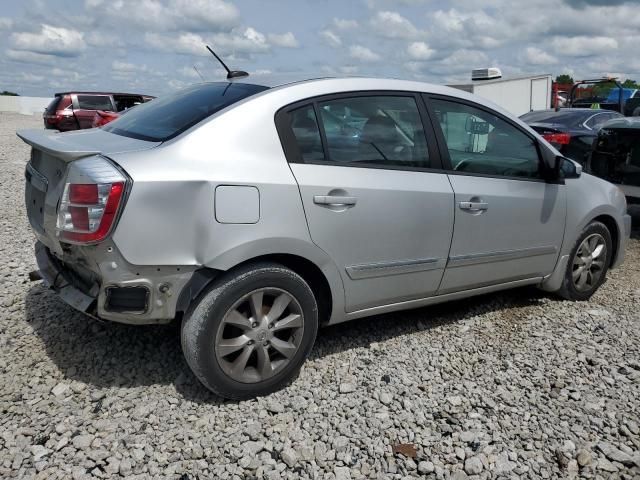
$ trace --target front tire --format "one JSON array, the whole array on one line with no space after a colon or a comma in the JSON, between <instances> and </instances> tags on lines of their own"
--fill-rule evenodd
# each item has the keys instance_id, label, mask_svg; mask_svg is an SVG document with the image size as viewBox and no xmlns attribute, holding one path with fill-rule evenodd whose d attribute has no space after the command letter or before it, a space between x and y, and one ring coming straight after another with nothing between
<instances>
[{"instance_id":1,"label":"front tire","mask_svg":"<svg viewBox=\"0 0 640 480\"><path fill-rule=\"evenodd\" d=\"M612 246L611 234L606 226L600 222L592 222L582 232L578 238L569 258L562 287L558 293L567 300L582 301L587 300L595 293L605 280L608 269L611 262Z\"/></svg>"},{"instance_id":2,"label":"front tire","mask_svg":"<svg viewBox=\"0 0 640 480\"><path fill-rule=\"evenodd\" d=\"M306 281L296 273L279 264L267 262L245 266L228 272L214 282L187 314L183 322L181 337L183 352L190 367L198 379L211 391L225 398L240 400L269 394L284 387L294 380L313 347L318 327L318 310L315 296Z\"/></svg>"}]
</instances>

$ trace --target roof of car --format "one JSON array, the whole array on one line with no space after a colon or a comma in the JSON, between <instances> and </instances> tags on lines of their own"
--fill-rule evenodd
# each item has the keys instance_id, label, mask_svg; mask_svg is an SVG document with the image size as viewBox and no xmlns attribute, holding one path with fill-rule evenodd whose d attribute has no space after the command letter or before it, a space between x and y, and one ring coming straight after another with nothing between
<instances>
[{"instance_id":1,"label":"roof of car","mask_svg":"<svg viewBox=\"0 0 640 480\"><path fill-rule=\"evenodd\" d=\"M580 114L591 115L598 113L611 113L612 110L603 109L581 108L561 108L557 110L556 109L552 109L536 110L528 113L546 112L550 113L559 112L564 112Z\"/></svg>"},{"instance_id":2,"label":"roof of car","mask_svg":"<svg viewBox=\"0 0 640 480\"><path fill-rule=\"evenodd\" d=\"M150 97L150 95L140 94L135 93L113 92L107 92L85 91L77 91L68 91L55 93L54 96L59 96L72 94L91 95L120 95L137 96L141 96Z\"/></svg>"}]
</instances>

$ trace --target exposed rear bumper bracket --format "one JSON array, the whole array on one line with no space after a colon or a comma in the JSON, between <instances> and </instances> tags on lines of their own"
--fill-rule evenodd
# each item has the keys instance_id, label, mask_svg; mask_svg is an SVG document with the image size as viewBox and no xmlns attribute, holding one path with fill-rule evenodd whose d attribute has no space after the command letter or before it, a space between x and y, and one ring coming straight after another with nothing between
<instances>
[{"instance_id":1,"label":"exposed rear bumper bracket","mask_svg":"<svg viewBox=\"0 0 640 480\"><path fill-rule=\"evenodd\" d=\"M35 249L36 260L39 268L39 273L42 279L47 286L58 293L65 302L76 309L95 318L91 313L90 310L96 299L84 293L73 285L59 266L57 261L52 257L45 246L41 242L37 242Z\"/></svg>"}]
</instances>

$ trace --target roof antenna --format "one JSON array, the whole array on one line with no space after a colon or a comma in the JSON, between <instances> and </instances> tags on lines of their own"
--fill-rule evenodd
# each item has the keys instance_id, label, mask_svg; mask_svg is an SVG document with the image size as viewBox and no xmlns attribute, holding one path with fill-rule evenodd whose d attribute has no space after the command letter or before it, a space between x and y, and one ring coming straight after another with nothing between
<instances>
[{"instance_id":1,"label":"roof antenna","mask_svg":"<svg viewBox=\"0 0 640 480\"><path fill-rule=\"evenodd\" d=\"M229 79L245 77L249 76L248 72L236 70L230 70L227 66L217 54L207 45L206 46L207 50L217 59L227 72L226 78Z\"/></svg>"},{"instance_id":2,"label":"roof antenna","mask_svg":"<svg viewBox=\"0 0 640 480\"><path fill-rule=\"evenodd\" d=\"M206 82L205 81L203 77L198 70L194 64L193 67L196 72L199 76L201 78L202 82Z\"/></svg>"}]
</instances>

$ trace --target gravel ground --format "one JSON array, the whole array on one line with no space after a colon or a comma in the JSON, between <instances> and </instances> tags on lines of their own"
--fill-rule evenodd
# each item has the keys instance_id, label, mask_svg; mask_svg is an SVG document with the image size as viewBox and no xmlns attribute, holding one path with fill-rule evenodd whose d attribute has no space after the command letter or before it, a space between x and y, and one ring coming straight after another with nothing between
<instances>
[{"instance_id":1,"label":"gravel ground","mask_svg":"<svg viewBox=\"0 0 640 480\"><path fill-rule=\"evenodd\" d=\"M177 327L133 327L92 321L73 311L40 285L27 281L27 273L35 268L32 251L33 240L23 208L23 172L29 149L14 136L15 129L42 125L37 117L0 114L0 386L0 478L268 478L384 479L417 477L462 479L513 478L640 478L640 231L635 231L623 267L611 273L608 282L588 303L566 303L529 288L439 306L370 318L322 330L311 357L292 386L266 398L238 403L222 401L201 388L182 358Z\"/></svg>"}]
</instances>

